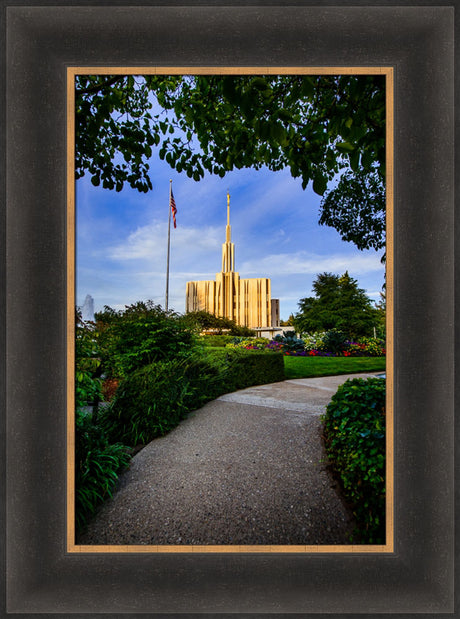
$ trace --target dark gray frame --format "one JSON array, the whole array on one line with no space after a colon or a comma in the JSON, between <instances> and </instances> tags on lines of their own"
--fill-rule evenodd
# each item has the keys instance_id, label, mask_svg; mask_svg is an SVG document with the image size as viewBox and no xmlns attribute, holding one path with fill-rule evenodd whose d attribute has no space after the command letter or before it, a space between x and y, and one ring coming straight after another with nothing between
<instances>
[{"instance_id":1,"label":"dark gray frame","mask_svg":"<svg viewBox=\"0 0 460 619\"><path fill-rule=\"evenodd\" d=\"M7 134L6 210L6 284L2 318L6 317L6 367L0 378L6 386L7 536L6 547L7 613L84 614L250 614L353 614L405 613L430 615L453 612L454 512L453 458L454 454L454 332L453 7L431 1L430 6L368 6L281 6L267 2L262 6L172 6L139 6L100 1L100 6L66 6L65 1L46 7L39 2L2 2L6 8ZM66 67L70 65L131 66L391 66L395 67L395 551L392 555L352 554L194 554L66 554L66 87Z\"/></svg>"}]
</instances>

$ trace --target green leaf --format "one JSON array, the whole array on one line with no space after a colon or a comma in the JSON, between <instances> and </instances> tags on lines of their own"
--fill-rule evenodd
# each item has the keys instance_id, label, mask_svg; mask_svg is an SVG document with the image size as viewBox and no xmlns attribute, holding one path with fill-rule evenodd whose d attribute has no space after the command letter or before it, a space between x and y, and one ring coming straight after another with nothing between
<instances>
[{"instance_id":1,"label":"green leaf","mask_svg":"<svg viewBox=\"0 0 460 619\"><path fill-rule=\"evenodd\" d=\"M327 179L324 175L319 172L317 172L313 180L313 189L315 193L321 196L324 194L327 188Z\"/></svg>"},{"instance_id":2,"label":"green leaf","mask_svg":"<svg viewBox=\"0 0 460 619\"><path fill-rule=\"evenodd\" d=\"M252 86L259 90L265 90L269 88L268 82L263 78L261 77L257 77L252 80Z\"/></svg>"},{"instance_id":3,"label":"green leaf","mask_svg":"<svg viewBox=\"0 0 460 619\"><path fill-rule=\"evenodd\" d=\"M339 152L346 153L352 152L355 148L354 145L351 144L347 142L340 142L336 144L336 147Z\"/></svg>"},{"instance_id":4,"label":"green leaf","mask_svg":"<svg viewBox=\"0 0 460 619\"><path fill-rule=\"evenodd\" d=\"M270 127L270 134L273 139L283 146L287 145L287 136L286 131L283 126L279 123L275 122Z\"/></svg>"},{"instance_id":5,"label":"green leaf","mask_svg":"<svg viewBox=\"0 0 460 619\"><path fill-rule=\"evenodd\" d=\"M368 150L364 150L364 151L361 158L361 163L363 168L367 170L368 169L369 169L372 164L373 160L373 156L372 152Z\"/></svg>"},{"instance_id":6,"label":"green leaf","mask_svg":"<svg viewBox=\"0 0 460 619\"><path fill-rule=\"evenodd\" d=\"M278 112L278 116L280 120L287 122L291 121L292 119L292 114L287 110L283 108L281 108Z\"/></svg>"},{"instance_id":7,"label":"green leaf","mask_svg":"<svg viewBox=\"0 0 460 619\"><path fill-rule=\"evenodd\" d=\"M353 171L357 172L359 169L360 154L358 150L356 150L349 154L350 167L351 167Z\"/></svg>"},{"instance_id":8,"label":"green leaf","mask_svg":"<svg viewBox=\"0 0 460 619\"><path fill-rule=\"evenodd\" d=\"M313 97L315 93L316 85L312 78L308 76L304 76L302 82L301 91L301 95L309 99Z\"/></svg>"},{"instance_id":9,"label":"green leaf","mask_svg":"<svg viewBox=\"0 0 460 619\"><path fill-rule=\"evenodd\" d=\"M225 99L226 97L230 103L234 104L238 102L238 93L236 92L235 79L233 76L225 76L223 79L222 88Z\"/></svg>"}]
</instances>

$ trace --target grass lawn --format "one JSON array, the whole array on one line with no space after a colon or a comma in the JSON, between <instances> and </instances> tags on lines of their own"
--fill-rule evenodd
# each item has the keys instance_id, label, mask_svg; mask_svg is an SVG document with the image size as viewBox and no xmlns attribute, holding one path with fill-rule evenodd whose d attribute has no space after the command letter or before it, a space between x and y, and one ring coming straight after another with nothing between
<instances>
[{"instance_id":1,"label":"grass lawn","mask_svg":"<svg viewBox=\"0 0 460 619\"><path fill-rule=\"evenodd\" d=\"M284 356L284 363L286 378L291 379L354 373L380 371L384 372L386 368L386 357L304 357Z\"/></svg>"}]
</instances>

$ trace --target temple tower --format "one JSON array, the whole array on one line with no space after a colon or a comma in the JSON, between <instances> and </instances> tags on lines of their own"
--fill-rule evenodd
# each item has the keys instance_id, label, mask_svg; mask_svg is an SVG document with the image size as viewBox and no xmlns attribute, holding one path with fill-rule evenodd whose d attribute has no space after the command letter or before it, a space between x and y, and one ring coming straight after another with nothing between
<instances>
[{"instance_id":1,"label":"temple tower","mask_svg":"<svg viewBox=\"0 0 460 619\"><path fill-rule=\"evenodd\" d=\"M239 274L234 270L235 266L235 254L234 245L231 241L230 208L230 195L227 191L227 216L226 239L222 246L222 271L216 274L216 315L228 318L237 322L239 317Z\"/></svg>"},{"instance_id":2,"label":"temple tower","mask_svg":"<svg viewBox=\"0 0 460 619\"><path fill-rule=\"evenodd\" d=\"M234 320L237 324L255 329L280 325L272 325L273 308L278 306L278 317L279 315L279 301L271 298L271 287L269 278L240 279L239 273L235 271L235 249L231 239L230 210L230 195L227 191L227 221L225 237L225 241L222 246L222 272L217 273L215 281L200 281L188 282L186 286L186 312L201 311L206 311L220 317L224 317Z\"/></svg>"}]
</instances>

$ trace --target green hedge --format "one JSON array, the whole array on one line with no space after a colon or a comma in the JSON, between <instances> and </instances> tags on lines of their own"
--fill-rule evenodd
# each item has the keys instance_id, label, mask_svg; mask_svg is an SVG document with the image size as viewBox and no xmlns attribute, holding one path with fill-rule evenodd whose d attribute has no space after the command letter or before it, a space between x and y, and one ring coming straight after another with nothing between
<instances>
[{"instance_id":1,"label":"green hedge","mask_svg":"<svg viewBox=\"0 0 460 619\"><path fill-rule=\"evenodd\" d=\"M262 350L231 349L227 348L222 350L216 349L212 351L208 354L208 358L219 365L223 384L223 389L222 393L230 392L256 385L281 381L285 380L284 365L284 359L281 353Z\"/></svg>"},{"instance_id":2,"label":"green hedge","mask_svg":"<svg viewBox=\"0 0 460 619\"><path fill-rule=\"evenodd\" d=\"M225 347L229 343L233 342L236 336L232 335L205 335L200 337L198 341L202 344L207 347Z\"/></svg>"},{"instance_id":3,"label":"green hedge","mask_svg":"<svg viewBox=\"0 0 460 619\"><path fill-rule=\"evenodd\" d=\"M329 404L324 419L324 431L326 451L333 467L341 480L346 498L351 502L358 525L357 541L361 543L385 544L385 402L386 382L383 378L350 379L340 386Z\"/></svg>"},{"instance_id":4,"label":"green hedge","mask_svg":"<svg viewBox=\"0 0 460 619\"><path fill-rule=\"evenodd\" d=\"M214 349L205 355L184 360L177 360L155 363L135 371L120 384L112 405L104 410L101 420L111 440L133 446L146 443L174 428L187 414L222 394L254 385L284 380L284 370L283 355L276 353L268 353L257 351L249 351Z\"/></svg>"}]
</instances>

